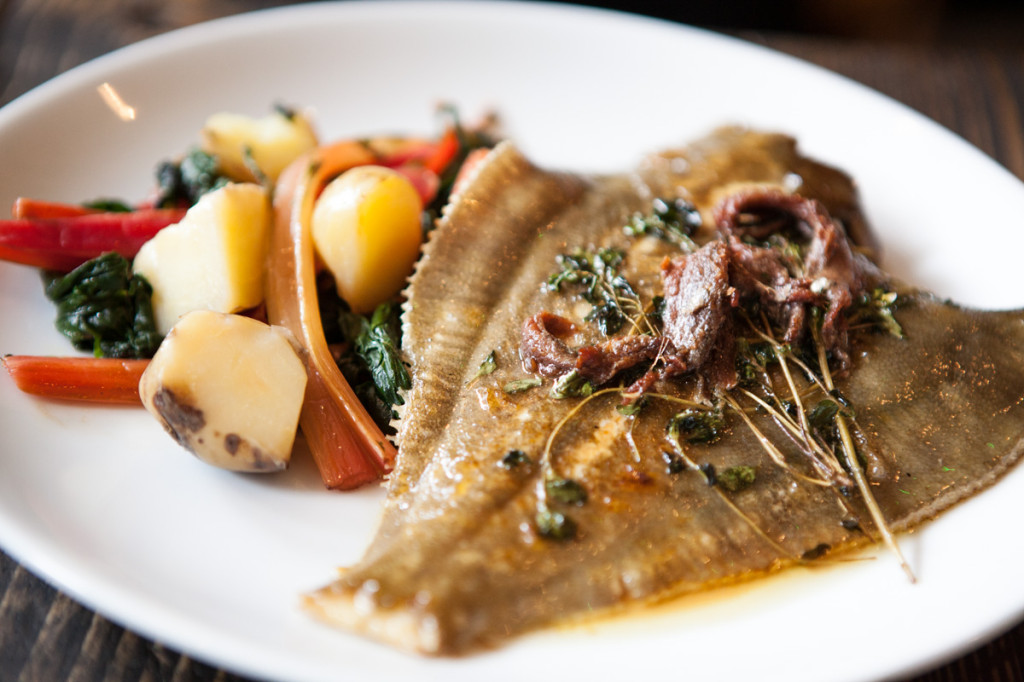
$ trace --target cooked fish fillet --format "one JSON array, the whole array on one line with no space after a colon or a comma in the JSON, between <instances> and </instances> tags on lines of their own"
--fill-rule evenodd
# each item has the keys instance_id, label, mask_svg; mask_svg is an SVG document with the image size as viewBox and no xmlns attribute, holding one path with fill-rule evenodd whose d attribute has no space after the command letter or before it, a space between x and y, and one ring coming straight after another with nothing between
<instances>
[{"instance_id":1,"label":"cooked fish fillet","mask_svg":"<svg viewBox=\"0 0 1024 682\"><path fill-rule=\"evenodd\" d=\"M894 531L908 529L995 481L1020 456L1024 434L1024 318L1021 312L980 312L963 309L893 282L902 336L851 328L848 361L835 375L835 390L883 524L878 524L848 465L810 456L773 410L758 410L739 387L728 392L742 409L724 408L725 431L711 443L672 441L665 429L685 401L706 399L707 389L690 373L656 379L640 413L616 409L625 402L622 389L600 391L588 398L551 398L552 380L528 373L520 357L524 321L543 310L576 323L564 342L575 348L604 342L605 336L583 321L590 304L545 286L561 253L612 246L625 254L621 271L645 302L662 293L661 265L680 248L661 239L626 235L621 227L651 208L654 197L683 197L705 218L692 240L699 244L718 238L712 208L737 187L770 186L818 200L847 230L861 255L875 250L850 181L843 173L800 157L791 138L727 128L683 150L652 156L636 172L596 177L541 170L507 143L493 151L432 234L407 293L403 347L414 381L399 426L399 462L390 478L379 532L361 561L308 599L309 609L328 622L414 651L451 656L498 645L510 637L593 611L708 589L881 540L885 524ZM566 519L561 540L543 527L542 513ZM545 483L555 479L575 482L569 497L554 496ZM750 474L745 486L728 487L718 480L725 471ZM480 366L493 352L495 370L481 375ZM522 391L508 390L521 380L542 384ZM771 370L778 387L786 385L778 367Z\"/></svg>"}]
</instances>

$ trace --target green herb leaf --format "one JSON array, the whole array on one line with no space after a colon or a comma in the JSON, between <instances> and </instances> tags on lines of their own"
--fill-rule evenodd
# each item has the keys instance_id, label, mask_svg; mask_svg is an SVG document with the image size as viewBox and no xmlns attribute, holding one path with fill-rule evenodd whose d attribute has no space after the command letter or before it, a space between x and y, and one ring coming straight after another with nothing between
<instances>
[{"instance_id":1,"label":"green herb leaf","mask_svg":"<svg viewBox=\"0 0 1024 682\"><path fill-rule=\"evenodd\" d=\"M648 397L645 395L641 395L640 397L626 404L617 405L615 409L620 414L624 416L635 416L641 412L648 402Z\"/></svg>"},{"instance_id":2,"label":"green herb leaf","mask_svg":"<svg viewBox=\"0 0 1024 682\"><path fill-rule=\"evenodd\" d=\"M821 543L804 552L801 556L802 560L810 561L818 559L826 555L831 550L831 546L827 543Z\"/></svg>"},{"instance_id":3,"label":"green herb leaf","mask_svg":"<svg viewBox=\"0 0 1024 682\"><path fill-rule=\"evenodd\" d=\"M504 393L513 394L527 391L531 389L539 386L543 383L541 379L536 377L510 381L503 386Z\"/></svg>"},{"instance_id":4,"label":"green herb leaf","mask_svg":"<svg viewBox=\"0 0 1024 682\"><path fill-rule=\"evenodd\" d=\"M573 397L587 397L593 393L594 388L590 381L583 377L574 369L560 377L554 384L550 392L551 397L557 399L565 399Z\"/></svg>"},{"instance_id":5,"label":"green herb leaf","mask_svg":"<svg viewBox=\"0 0 1024 682\"><path fill-rule=\"evenodd\" d=\"M545 480L545 491L548 498L555 501L565 504L577 506L581 506L587 502L587 494L585 489L579 483L573 480L557 477Z\"/></svg>"},{"instance_id":6,"label":"green herb leaf","mask_svg":"<svg viewBox=\"0 0 1024 682\"><path fill-rule=\"evenodd\" d=\"M696 248L691 238L699 228L702 222L699 210L691 203L683 199L669 200L658 198L653 201L652 210L649 214L635 213L628 224L623 227L625 233L631 236L652 236L680 246L689 251Z\"/></svg>"},{"instance_id":7,"label":"green herb leaf","mask_svg":"<svg viewBox=\"0 0 1024 682\"><path fill-rule=\"evenodd\" d=\"M573 539L577 532L577 525L572 519L559 512L554 512L543 508L535 517L535 525L540 536L546 539L560 541L565 541Z\"/></svg>"},{"instance_id":8,"label":"green herb leaf","mask_svg":"<svg viewBox=\"0 0 1024 682\"><path fill-rule=\"evenodd\" d=\"M481 363L477 371L470 380L470 383L484 376L491 374L497 369L496 352L492 350Z\"/></svg>"},{"instance_id":9,"label":"green herb leaf","mask_svg":"<svg viewBox=\"0 0 1024 682\"><path fill-rule=\"evenodd\" d=\"M718 478L716 468L710 463L704 463L697 466L699 470L704 476L708 486L712 487L718 484Z\"/></svg>"},{"instance_id":10,"label":"green herb leaf","mask_svg":"<svg viewBox=\"0 0 1024 682\"><path fill-rule=\"evenodd\" d=\"M868 324L897 338L905 338L904 331L895 317L895 311L898 305L898 294L883 287L876 287L871 292L861 296L851 314L851 324Z\"/></svg>"},{"instance_id":11,"label":"green herb leaf","mask_svg":"<svg viewBox=\"0 0 1024 682\"><path fill-rule=\"evenodd\" d=\"M663 459L666 464L666 472L670 474L676 474L680 473L686 469L686 464L682 457L677 453L665 450L661 454Z\"/></svg>"},{"instance_id":12,"label":"green herb leaf","mask_svg":"<svg viewBox=\"0 0 1024 682\"><path fill-rule=\"evenodd\" d=\"M779 362L779 355L789 351L788 345L777 347L766 341L752 341L748 339L741 338L736 341L736 366L740 383L745 386L750 386L758 384L767 368Z\"/></svg>"},{"instance_id":13,"label":"green herb leaf","mask_svg":"<svg viewBox=\"0 0 1024 682\"><path fill-rule=\"evenodd\" d=\"M290 121L295 119L298 113L294 107L280 102L275 102L272 108L274 112L282 116Z\"/></svg>"},{"instance_id":14,"label":"green herb leaf","mask_svg":"<svg viewBox=\"0 0 1024 682\"><path fill-rule=\"evenodd\" d=\"M738 465L726 469L718 473L718 484L723 488L731 492L739 492L751 486L756 481L756 468L752 466Z\"/></svg>"},{"instance_id":15,"label":"green herb leaf","mask_svg":"<svg viewBox=\"0 0 1024 682\"><path fill-rule=\"evenodd\" d=\"M836 401L829 399L823 399L816 404L808 413L808 422L815 430L824 431L831 428L834 422L836 416L840 410L840 406Z\"/></svg>"},{"instance_id":16,"label":"green herb leaf","mask_svg":"<svg viewBox=\"0 0 1024 682\"><path fill-rule=\"evenodd\" d=\"M838 390L834 390L829 393L830 397L820 401L808 412L808 421L813 427L821 429L831 427L837 415L842 415L849 418L854 417L854 413L845 397Z\"/></svg>"},{"instance_id":17,"label":"green herb leaf","mask_svg":"<svg viewBox=\"0 0 1024 682\"><path fill-rule=\"evenodd\" d=\"M603 335L610 336L614 334L620 330L626 322L628 318L623 312L619 303L615 301L611 301L594 305L590 311L583 319L588 322L595 322Z\"/></svg>"},{"instance_id":18,"label":"green herb leaf","mask_svg":"<svg viewBox=\"0 0 1024 682\"><path fill-rule=\"evenodd\" d=\"M669 434L676 441L694 443L710 443L715 441L719 438L724 427L724 419L721 412L709 410L688 409L678 413L671 418L668 425Z\"/></svg>"},{"instance_id":19,"label":"green herb leaf","mask_svg":"<svg viewBox=\"0 0 1024 682\"><path fill-rule=\"evenodd\" d=\"M508 470L516 469L522 466L532 465L532 461L528 455L521 450L513 449L503 456L498 465L502 468Z\"/></svg>"}]
</instances>

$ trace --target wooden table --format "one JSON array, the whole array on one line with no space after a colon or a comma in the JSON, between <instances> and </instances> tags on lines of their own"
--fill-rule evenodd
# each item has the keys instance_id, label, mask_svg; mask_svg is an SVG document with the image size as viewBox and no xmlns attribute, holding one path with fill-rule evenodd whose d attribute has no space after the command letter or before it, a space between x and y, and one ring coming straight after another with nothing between
<instances>
[{"instance_id":1,"label":"wooden table","mask_svg":"<svg viewBox=\"0 0 1024 682\"><path fill-rule=\"evenodd\" d=\"M744 37L837 71L904 102L959 134L1024 180L1024 41L1017 47L914 46L763 33L744 33ZM38 579L7 555L0 553L0 680L61 680L119 682L129 680L239 680L228 672L217 670L134 634L96 614ZM184 2L149 0L0 0L0 106L68 68L122 46L175 28L234 13L290 3L279 0L199 0ZM980 680L1024 680L1024 625L1019 625L1001 637L940 668L914 678L920 682L972 682Z\"/></svg>"}]
</instances>

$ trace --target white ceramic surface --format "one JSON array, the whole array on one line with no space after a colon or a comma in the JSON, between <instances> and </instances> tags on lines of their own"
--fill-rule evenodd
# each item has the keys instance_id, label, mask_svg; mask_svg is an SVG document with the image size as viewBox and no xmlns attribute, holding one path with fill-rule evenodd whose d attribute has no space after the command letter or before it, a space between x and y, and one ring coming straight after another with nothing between
<instances>
[{"instance_id":1,"label":"white ceramic surface","mask_svg":"<svg viewBox=\"0 0 1024 682\"><path fill-rule=\"evenodd\" d=\"M206 116L221 109L260 115L277 101L314 108L324 139L381 132L435 132L434 104L450 100L469 118L495 108L525 151L543 164L583 170L614 170L630 166L646 152L685 142L722 123L741 123L793 133L807 152L853 173L886 250L886 264L902 277L965 303L986 307L1024 306L1017 275L1024 233L1014 222L1024 213L1024 189L1016 179L958 138L898 104L835 75L755 46L688 28L619 14L538 4L426 2L321 3L250 14L204 24L133 45L64 74L0 110L0 206L22 195L70 201L110 195L139 199L149 190L153 166L192 144ZM638 678L661 674L704 680L870 680L937 664L1016 621L1024 606L1024 545L1011 529L1024 510L1024 471L1015 471L996 487L902 542L920 580L911 586L889 555L822 572L797 570L772 581L633 618L521 638L501 650L460 660L424 660L311 623L297 608L298 593L330 579L333 567L356 560L372 533L382 494L376 488L343 495L322 491L308 463L278 478L247 478L207 468L178 449L141 410L85 409L31 400L0 376L0 546L34 570L116 621L215 665L272 679L498 680L540 677ZM0 353L70 353L68 344L52 330L52 313L33 270L0 263ZM133 121L117 119L96 92L108 82L137 113Z\"/></svg>"}]
</instances>

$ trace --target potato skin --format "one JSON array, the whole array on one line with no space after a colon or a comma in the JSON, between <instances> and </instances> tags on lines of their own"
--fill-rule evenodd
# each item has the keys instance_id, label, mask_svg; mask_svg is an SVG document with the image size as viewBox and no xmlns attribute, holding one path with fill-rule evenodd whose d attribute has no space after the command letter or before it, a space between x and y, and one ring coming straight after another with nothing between
<instances>
[{"instance_id":1,"label":"potato skin","mask_svg":"<svg viewBox=\"0 0 1024 682\"><path fill-rule=\"evenodd\" d=\"M153 398L153 405L165 430L183 447L204 460L224 469L256 473L281 471L287 468L289 461L267 456L258 448L234 432L223 436L214 429L212 442L207 443L204 428L206 424L202 410L182 400L170 389L163 388L158 390ZM220 447L229 458L201 456L196 453L218 448L217 440L221 441Z\"/></svg>"},{"instance_id":2,"label":"potato skin","mask_svg":"<svg viewBox=\"0 0 1024 682\"><path fill-rule=\"evenodd\" d=\"M195 311L184 316L167 337L141 378L139 390L144 405L176 442L203 461L223 469L254 473L280 471L288 466L302 404L306 381L305 369L286 331L246 317L205 311Z\"/></svg>"}]
</instances>

